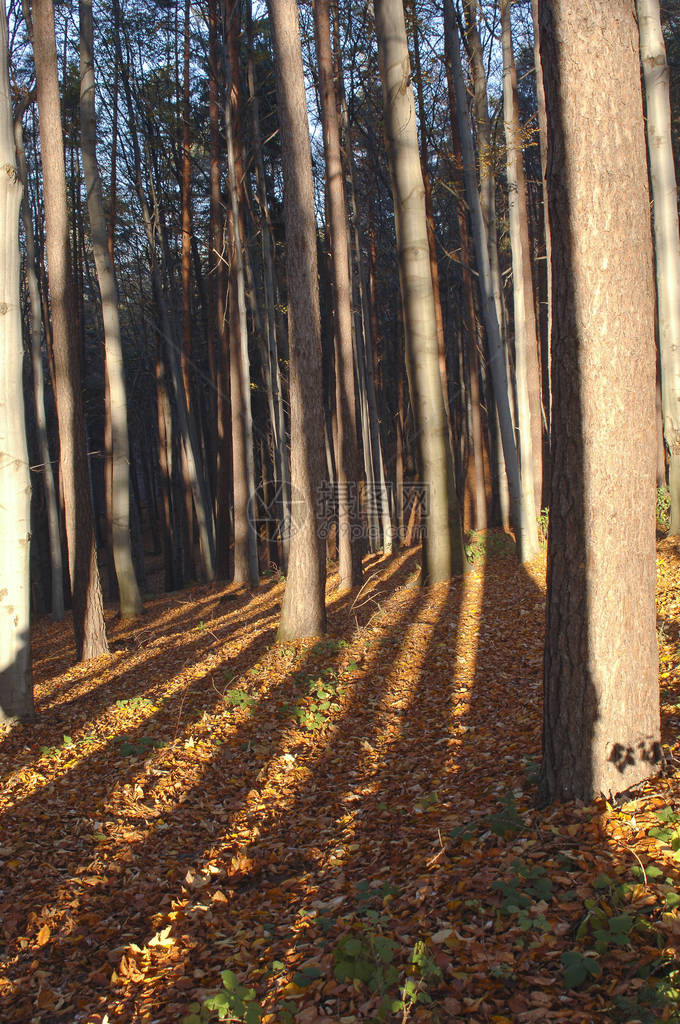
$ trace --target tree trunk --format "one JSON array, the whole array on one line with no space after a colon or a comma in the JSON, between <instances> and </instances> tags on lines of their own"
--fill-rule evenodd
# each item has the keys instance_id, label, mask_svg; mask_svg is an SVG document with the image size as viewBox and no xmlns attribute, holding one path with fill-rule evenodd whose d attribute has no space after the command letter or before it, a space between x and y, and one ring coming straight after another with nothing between
<instances>
[{"instance_id":1,"label":"tree trunk","mask_svg":"<svg viewBox=\"0 0 680 1024\"><path fill-rule=\"evenodd\" d=\"M659 339L664 436L668 452L671 513L669 536L680 536L680 239L678 227L677 192L672 143L669 89L669 72L660 20L659 0L637 0L641 56L644 74L647 120L647 139L653 204Z\"/></svg>"},{"instance_id":2,"label":"tree trunk","mask_svg":"<svg viewBox=\"0 0 680 1024\"><path fill-rule=\"evenodd\" d=\"M50 287L54 360L54 383L60 434L60 460L73 605L73 615L77 658L82 661L108 651L103 614L101 588L96 555L82 397L81 353L74 306L70 255L65 172L53 6L52 0L33 0L33 42L39 115L46 230L46 244Z\"/></svg>"},{"instance_id":3,"label":"tree trunk","mask_svg":"<svg viewBox=\"0 0 680 1024\"><path fill-rule=\"evenodd\" d=\"M128 435L127 403L116 282L109 250L101 180L96 155L95 79L94 73L92 0L80 0L80 114L82 154L87 196L92 245L100 293L104 334L106 372L111 430L112 474L111 504L113 557L118 584L121 619L138 616L143 608L133 565L130 534L130 480L129 476L130 454Z\"/></svg>"},{"instance_id":4,"label":"tree trunk","mask_svg":"<svg viewBox=\"0 0 680 1024\"><path fill-rule=\"evenodd\" d=\"M238 8L234 2L228 2L225 18L228 28L228 44L226 56L227 78L227 93L225 107L225 122L231 206L232 257L230 264L230 337L232 344L231 379L234 493L234 581L256 587L259 582L257 536L255 528L256 508L253 431L250 388L250 371L245 291L243 209L244 202L242 144L240 121L239 55L240 51Z\"/></svg>"},{"instance_id":5,"label":"tree trunk","mask_svg":"<svg viewBox=\"0 0 680 1024\"><path fill-rule=\"evenodd\" d=\"M320 528L319 507L324 477L323 403L315 214L310 142L307 115L297 3L293 0L268 0L273 33L276 84L282 154L287 267L290 374L291 457L292 527L289 568L278 633L279 640L318 635L325 631L325 547Z\"/></svg>"},{"instance_id":6,"label":"tree trunk","mask_svg":"<svg viewBox=\"0 0 680 1024\"><path fill-rule=\"evenodd\" d=\"M27 193L28 181L22 126L22 112L17 111L14 126L14 137L18 169L22 185L21 216L23 225L26 257L25 266L26 280L31 312L30 330L34 396L36 411L36 426L42 465L48 528L51 574L51 614L54 621L62 621L64 617L64 582L59 510L54 472L49 449L42 354L42 312L36 260L36 248L32 216Z\"/></svg>"},{"instance_id":7,"label":"tree trunk","mask_svg":"<svg viewBox=\"0 0 680 1024\"><path fill-rule=\"evenodd\" d=\"M543 222L545 246L545 271L546 305L545 332L541 349L543 356L543 407L546 414L547 427L544 448L546 461L549 454L549 443L551 404L550 369L550 343L552 324L552 284L551 261L551 236L549 216L546 172L547 168L547 125L545 103L545 95L540 57L538 8L538 0L531 0L533 31L533 44L538 115L542 194L543 198ZM544 492L547 492L549 482L545 473ZM539 317L539 329L542 321Z\"/></svg>"},{"instance_id":8,"label":"tree trunk","mask_svg":"<svg viewBox=\"0 0 680 1024\"><path fill-rule=\"evenodd\" d=\"M419 152L413 92L410 82L410 65L402 0L377 0L375 7L376 28L383 96L387 148L393 185L395 220L410 372L409 377L417 431L421 481L425 489L423 581L429 583L439 582L464 571L466 564L459 507L455 491L452 459L441 379L423 183Z\"/></svg>"},{"instance_id":9,"label":"tree trunk","mask_svg":"<svg viewBox=\"0 0 680 1024\"><path fill-rule=\"evenodd\" d=\"M521 562L531 559L533 552L527 533L526 513L521 495L521 484L510 405L505 355L497 312L485 225L475 174L473 142L460 51L460 40L452 0L444 0L444 28L450 34L449 51L451 55L456 101L457 122L463 160L466 194L471 213L472 226L482 303L482 313L486 330L490 369L510 498L510 512L517 539L518 554Z\"/></svg>"},{"instance_id":10,"label":"tree trunk","mask_svg":"<svg viewBox=\"0 0 680 1024\"><path fill-rule=\"evenodd\" d=\"M335 315L335 385L337 420L337 495L338 511L339 591L344 591L360 584L363 578L361 520L358 498L359 479L352 330L350 263L346 217L345 194L342 170L337 96L333 80L329 5L328 0L314 0L315 30L325 156Z\"/></svg>"},{"instance_id":11,"label":"tree trunk","mask_svg":"<svg viewBox=\"0 0 680 1024\"><path fill-rule=\"evenodd\" d=\"M538 796L541 801L581 799L587 803L602 793L609 798L659 772L661 765L658 671L655 606L654 291L646 153L634 0L594 0L585 7L580 0L540 0L541 55L546 94L549 147L548 180L551 225L553 229L552 458L544 692L543 762Z\"/></svg>"},{"instance_id":12,"label":"tree trunk","mask_svg":"<svg viewBox=\"0 0 680 1024\"><path fill-rule=\"evenodd\" d=\"M470 389L471 434L475 481L474 528L478 531L485 531L487 527L487 513L483 463L483 437L480 400L479 365L477 346L477 318L475 308L469 232L465 196L465 186L460 139L458 131L454 81L453 77L450 32L445 32L446 65L453 160L453 172L456 194L456 203L460 242L460 256L462 267L465 317L467 330L467 343Z\"/></svg>"},{"instance_id":13,"label":"tree trunk","mask_svg":"<svg viewBox=\"0 0 680 1024\"><path fill-rule=\"evenodd\" d=\"M0 243L2 254L0 261L0 474L3 498L0 502L0 697L0 723L14 718L31 719L34 713L30 639L30 519L31 491L23 396L23 351L20 304L20 259L18 221L23 189L16 164L8 70L8 36L4 3L0 9Z\"/></svg>"},{"instance_id":14,"label":"tree trunk","mask_svg":"<svg viewBox=\"0 0 680 1024\"><path fill-rule=\"evenodd\" d=\"M509 0L501 0L501 15L503 62L503 104L507 159L508 215L512 260L512 277L514 309L515 372L522 492L527 530L527 558L538 551L537 516L540 510L541 494L542 428L540 413L540 392L538 370L538 350L533 299L525 183L518 109L516 75L512 46Z\"/></svg>"}]
</instances>

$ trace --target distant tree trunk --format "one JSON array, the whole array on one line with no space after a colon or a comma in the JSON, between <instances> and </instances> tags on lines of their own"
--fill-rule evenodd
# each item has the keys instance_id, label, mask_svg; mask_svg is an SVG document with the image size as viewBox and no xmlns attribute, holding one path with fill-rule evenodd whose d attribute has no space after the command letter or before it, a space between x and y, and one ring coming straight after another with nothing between
<instances>
[{"instance_id":1,"label":"distant tree trunk","mask_svg":"<svg viewBox=\"0 0 680 1024\"><path fill-rule=\"evenodd\" d=\"M209 97L210 151L210 193L208 273L208 343L214 368L215 398L213 404L216 428L214 482L216 537L216 574L219 579L227 579L232 572L231 543L231 439L230 374L228 341L224 212L221 193L221 178L223 147L221 130L220 113L224 84L219 33L222 23L219 11L221 6L220 0L209 0Z\"/></svg>"},{"instance_id":2,"label":"distant tree trunk","mask_svg":"<svg viewBox=\"0 0 680 1024\"><path fill-rule=\"evenodd\" d=\"M346 218L345 194L342 170L337 98L333 80L329 5L328 0L314 0L315 29L325 155L335 315L335 357L337 432L337 490L338 512L339 590L344 591L360 584L363 577L361 552L362 546L360 510L358 504L359 468L358 462L352 329L350 262Z\"/></svg>"},{"instance_id":3,"label":"distant tree trunk","mask_svg":"<svg viewBox=\"0 0 680 1024\"><path fill-rule=\"evenodd\" d=\"M509 0L501 0L501 15L503 62L503 106L507 157L508 215L512 260L512 276L514 311L515 371L522 492L526 518L528 548L525 555L530 556L538 551L537 516L541 503L542 427L540 409L540 386L538 370L538 345L534 309L525 182L517 97L516 73L512 45Z\"/></svg>"},{"instance_id":4,"label":"distant tree trunk","mask_svg":"<svg viewBox=\"0 0 680 1024\"><path fill-rule=\"evenodd\" d=\"M453 170L456 193L456 203L460 242L460 255L462 267L465 317L467 330L467 346L470 386L470 408L472 448L475 478L474 529L483 532L487 527L487 513L483 463L484 446L480 402L479 364L477 348L477 325L471 264L472 259L465 196L465 185L460 138L458 131L454 81L453 77L450 32L445 32L446 65L453 160Z\"/></svg>"},{"instance_id":5,"label":"distant tree trunk","mask_svg":"<svg viewBox=\"0 0 680 1024\"><path fill-rule=\"evenodd\" d=\"M190 0L184 0L183 43L183 68L181 102L181 128L182 150L181 173L181 295L182 299L181 364L188 413L198 412L193 401L192 377L193 337L191 280L191 246L192 234L191 211L191 139L190 76L190 25L191 7ZM183 549L183 572L185 580L191 580L195 576L194 559L194 514L190 482L191 470L188 464L186 452L182 453L185 513L187 526L186 542Z\"/></svg>"},{"instance_id":6,"label":"distant tree trunk","mask_svg":"<svg viewBox=\"0 0 680 1024\"><path fill-rule=\"evenodd\" d=\"M22 195L22 186L16 163L8 69L8 34L5 7L3 3L0 7L0 383L0 485L3 491L0 506L0 695L0 721L32 718L34 713L30 639L30 506L31 491L23 396L23 352L20 305L20 259L18 221Z\"/></svg>"},{"instance_id":7,"label":"distant tree trunk","mask_svg":"<svg viewBox=\"0 0 680 1024\"><path fill-rule=\"evenodd\" d=\"M54 381L60 436L60 460L73 606L73 615L77 657L82 661L108 651L103 614L101 589L95 545L83 408L80 339L76 327L70 255L65 172L53 6L52 0L33 0L33 39L39 116L48 263L54 359Z\"/></svg>"},{"instance_id":8,"label":"distant tree trunk","mask_svg":"<svg viewBox=\"0 0 680 1024\"><path fill-rule=\"evenodd\" d=\"M538 9L538 0L531 0L533 29L534 38L533 44L538 115L542 194L543 198L543 221L545 245L545 278L547 311L545 321L545 333L542 346L543 360L543 403L547 424L547 435L544 446L544 454L549 454L550 413L551 405L550 370L550 342L552 323L551 235L548 206L547 179L547 126L542 68L540 58ZM548 493L548 474L544 474L544 493Z\"/></svg>"},{"instance_id":9,"label":"distant tree trunk","mask_svg":"<svg viewBox=\"0 0 680 1024\"><path fill-rule=\"evenodd\" d=\"M278 633L279 640L322 634L326 627L325 602L325 547L320 528L319 505L324 477L323 403L317 261L316 230L310 142L307 115L297 3L293 0L268 0L273 33L276 83L282 154L287 265L290 375L291 457L291 489L294 497L289 567Z\"/></svg>"},{"instance_id":10,"label":"distant tree trunk","mask_svg":"<svg viewBox=\"0 0 680 1024\"><path fill-rule=\"evenodd\" d=\"M491 375L499 429L511 503L511 517L516 534L520 561L527 561L534 554L527 534L526 513L521 494L521 482L510 406L505 355L497 312L485 225L475 174L473 142L460 51L460 39L452 0L444 0L444 27L450 37L449 50L451 57L456 101L457 123L463 160L466 194L471 213L472 226L482 303L482 314L486 331Z\"/></svg>"},{"instance_id":11,"label":"distant tree trunk","mask_svg":"<svg viewBox=\"0 0 680 1024\"><path fill-rule=\"evenodd\" d=\"M49 450L42 355L42 319L41 302L37 271L35 238L31 212L27 191L28 179L21 120L23 111L17 111L14 126L14 135L18 169L22 185L21 216L24 229L26 279L31 312L30 332L31 344L31 355L36 413L36 424L43 475L48 526L51 572L51 614L54 621L62 621L64 617L64 582L59 510L54 472Z\"/></svg>"},{"instance_id":12,"label":"distant tree trunk","mask_svg":"<svg viewBox=\"0 0 680 1024\"><path fill-rule=\"evenodd\" d=\"M591 0L586 9L581 0L540 0L541 59L546 93L549 146L548 182L553 244L553 391L552 456L544 694L543 760L538 799L590 801L602 793L608 798L660 772L661 758L655 600L654 295L647 167L634 0Z\"/></svg>"},{"instance_id":13,"label":"distant tree trunk","mask_svg":"<svg viewBox=\"0 0 680 1024\"><path fill-rule=\"evenodd\" d=\"M402 0L377 0L375 7L376 29L382 86L387 148L393 185L395 221L408 353L409 377L417 431L421 481L426 488L425 503L422 576L425 583L436 583L463 572L466 564L459 507L454 484L453 464L441 380L422 173L420 163L413 91L410 82L410 65Z\"/></svg>"},{"instance_id":14,"label":"distant tree trunk","mask_svg":"<svg viewBox=\"0 0 680 1024\"><path fill-rule=\"evenodd\" d=\"M233 257L230 264L230 299L231 377L234 495L234 581L255 587L260 583L255 519L256 509L253 432L250 387L250 371L245 290L243 211L244 201L242 143L240 111L239 57L240 53L238 5L230 0L227 7L228 43L226 58L227 76L227 94L225 106L225 123L229 176L229 191L231 202L231 231L233 243Z\"/></svg>"},{"instance_id":15,"label":"distant tree trunk","mask_svg":"<svg viewBox=\"0 0 680 1024\"><path fill-rule=\"evenodd\" d=\"M275 475L277 486L275 501L279 514L279 527L283 573L287 572L290 538L290 469L278 348L275 300L276 294L274 247L265 174L260 123L259 98L256 90L253 51L252 3L248 3L248 44L247 69L252 138L253 157L255 165L257 193L261 219L261 238L267 351L263 357L268 386L273 439Z\"/></svg>"},{"instance_id":16,"label":"distant tree trunk","mask_svg":"<svg viewBox=\"0 0 680 1024\"><path fill-rule=\"evenodd\" d=\"M677 191L672 142L669 88L669 72L660 18L659 0L637 0L641 55L644 74L647 120L647 136L653 204L659 339L664 435L668 452L671 517L669 535L680 536L680 239L678 225Z\"/></svg>"},{"instance_id":17,"label":"distant tree trunk","mask_svg":"<svg viewBox=\"0 0 680 1024\"><path fill-rule=\"evenodd\" d=\"M107 386L109 395L112 454L112 532L113 554L120 600L121 619L133 618L141 612L142 604L132 559L130 532L130 452L128 436L127 402L118 307L118 297L114 271L109 251L101 181L96 155L95 78L94 73L92 0L80 0L80 116L82 157L86 186L92 245L101 299L104 336Z\"/></svg>"}]
</instances>

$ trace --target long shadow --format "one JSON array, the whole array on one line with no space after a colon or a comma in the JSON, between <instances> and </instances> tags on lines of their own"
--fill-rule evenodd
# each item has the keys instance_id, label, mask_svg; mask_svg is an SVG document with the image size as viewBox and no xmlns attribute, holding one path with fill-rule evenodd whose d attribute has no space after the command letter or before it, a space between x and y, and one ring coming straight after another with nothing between
<instances>
[{"instance_id":1,"label":"long shadow","mask_svg":"<svg viewBox=\"0 0 680 1024\"><path fill-rule=\"evenodd\" d=\"M100 751L98 757L86 757L54 786L44 799L29 798L28 805L14 805L13 818L15 823L26 817L27 811L35 812L32 823L35 830L30 846L36 853L23 858L29 867L54 829L53 816L56 812L62 822L74 816L80 827L73 831L70 838L56 835L54 865L45 860L41 870L46 878L41 901L46 909L61 890L62 882L67 889L83 871L90 872L90 878L98 878L97 883L82 901L83 911L64 914L70 933L79 931L78 921L93 917L93 903L100 899L102 905L99 909L107 918L111 918L111 898L112 878L106 879L95 873L104 863L113 861L112 853L118 854L116 862L134 857L135 862L144 861L150 855L149 844L171 862L173 853L168 835L169 817L173 820L178 814L189 835L192 831L179 807L192 806L192 826L197 804L204 799L206 777L212 772L220 781L225 771L237 769L240 773L239 788L246 795L257 775L275 753L285 737L287 726L286 717L280 727L281 699L293 700L299 687L300 672L313 671L318 665L318 658L309 656L294 673L285 674L271 692L260 700L252 719L246 716L226 739L217 756L208 760L206 765L198 769L195 785L177 801L169 801L165 793L165 804L170 803L169 814L164 810L163 827L153 835L153 842L138 829L132 838L122 823L109 822L113 829L113 851L103 838L103 833L96 834L97 818L107 813L106 804L110 797L141 788L139 779L149 788L147 777L133 764L116 776L113 787L91 785L102 765ZM182 851L179 860L198 860L214 832L215 823L206 817L194 832L198 831L201 841ZM10 936L32 931L33 919L22 919L24 912L15 910L4 921L5 932ZM121 899L119 910L121 925L136 927L141 914L132 914L129 893L116 882ZM31 1000L29 979L24 977L24 984L18 986L19 1001L11 1009L12 1016L6 1019L23 1020ZM215 700L206 700L207 688L199 678L192 710L198 709L209 715L215 705ZM142 730L147 733L158 717L154 715L128 737L132 745L140 739ZM274 745L274 754L266 744L262 747L253 746L253 736L267 734ZM141 820L156 819L147 804L142 803L135 818ZM83 791L91 795L86 817L82 817L84 810L81 805ZM56 917L64 916L55 905L47 915L54 926ZM58 940L55 935L48 951L54 964ZM347 615L349 603L338 601L338 615ZM22 887L15 893L14 908L22 907ZM26 958L15 946L15 968ZM262 640L250 654L264 652L265 645ZM171 771L171 767L155 769L165 774L165 783ZM168 900L172 899L172 885L166 895ZM68 1014L57 1014L53 1019L60 1019ZM156 797L160 786L158 781L155 785ZM74 948L67 943L66 952ZM115 837L120 828L120 838Z\"/></svg>"}]
</instances>

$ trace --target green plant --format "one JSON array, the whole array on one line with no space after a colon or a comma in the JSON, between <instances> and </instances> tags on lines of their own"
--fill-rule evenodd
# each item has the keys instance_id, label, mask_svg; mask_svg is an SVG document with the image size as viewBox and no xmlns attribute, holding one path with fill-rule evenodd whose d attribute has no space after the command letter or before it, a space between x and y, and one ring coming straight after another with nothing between
<instances>
[{"instance_id":1,"label":"green plant","mask_svg":"<svg viewBox=\"0 0 680 1024\"><path fill-rule=\"evenodd\" d=\"M656 517L657 527L662 530L667 531L670 526L670 496L668 487L662 486L657 489L656 496Z\"/></svg>"},{"instance_id":2,"label":"green plant","mask_svg":"<svg viewBox=\"0 0 680 1024\"><path fill-rule=\"evenodd\" d=\"M497 812L483 819L483 823L501 838L513 838L524 826L523 822L518 813L513 792L508 790L504 795L501 807Z\"/></svg>"},{"instance_id":3,"label":"green plant","mask_svg":"<svg viewBox=\"0 0 680 1024\"><path fill-rule=\"evenodd\" d=\"M241 689L232 689L225 692L224 697L225 701L229 704L236 707L250 707L256 703L256 699L246 691Z\"/></svg>"},{"instance_id":4,"label":"green plant","mask_svg":"<svg viewBox=\"0 0 680 1024\"><path fill-rule=\"evenodd\" d=\"M543 507L537 517L537 522L539 537L539 541L543 544L547 544L549 525L549 509Z\"/></svg>"},{"instance_id":5,"label":"green plant","mask_svg":"<svg viewBox=\"0 0 680 1024\"><path fill-rule=\"evenodd\" d=\"M601 967L598 961L591 955L587 955L575 950L568 950L563 953L561 957L563 980L566 988L577 988L590 977L599 977L601 973Z\"/></svg>"},{"instance_id":6,"label":"green plant","mask_svg":"<svg viewBox=\"0 0 680 1024\"><path fill-rule=\"evenodd\" d=\"M223 989L214 995L204 1000L202 1004L195 1002L189 1005L189 1014L183 1018L183 1024L202 1024L210 1019L214 1013L219 1020L237 1021L246 1024L259 1024L264 1010L255 1000L255 990L241 985L236 975L231 970L222 970L221 975Z\"/></svg>"}]
</instances>

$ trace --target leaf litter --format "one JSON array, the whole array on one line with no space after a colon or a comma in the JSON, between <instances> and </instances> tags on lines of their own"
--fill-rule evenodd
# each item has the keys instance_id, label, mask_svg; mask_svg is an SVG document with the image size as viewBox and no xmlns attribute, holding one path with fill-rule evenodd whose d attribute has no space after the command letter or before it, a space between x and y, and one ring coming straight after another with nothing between
<instances>
[{"instance_id":1,"label":"leaf litter","mask_svg":"<svg viewBox=\"0 0 680 1024\"><path fill-rule=\"evenodd\" d=\"M680 587L678 550L665 540L658 552L658 626L666 774L614 806L603 800L538 810L533 806L540 753L541 689L545 556L526 570L501 550L460 580L420 590L416 552L371 562L361 592L338 596L329 580L329 635L319 641L274 644L283 581L265 580L255 594L232 587L204 586L150 600L140 621L120 624L107 612L111 654L73 667L69 625L38 621L33 638L38 721L0 735L0 1017L9 1024L198 1022L222 1019L275 1024L376 1021L565 1022L680 1020L680 783Z\"/></svg>"}]
</instances>

